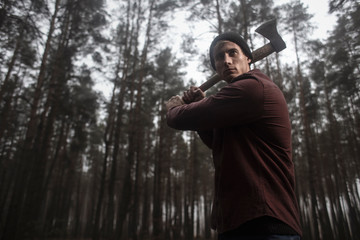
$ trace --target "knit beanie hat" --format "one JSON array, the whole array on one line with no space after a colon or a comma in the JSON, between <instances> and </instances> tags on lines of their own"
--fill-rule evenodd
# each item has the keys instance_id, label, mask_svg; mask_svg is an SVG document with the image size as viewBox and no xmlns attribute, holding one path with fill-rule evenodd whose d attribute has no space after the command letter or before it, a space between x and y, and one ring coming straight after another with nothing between
<instances>
[{"instance_id":1,"label":"knit beanie hat","mask_svg":"<svg viewBox=\"0 0 360 240\"><path fill-rule=\"evenodd\" d=\"M253 57L249 47L246 42L238 33L232 32L227 32L219 35L213 40L210 46L210 56L211 64L214 70L216 70L215 65L215 61L213 53L217 42L223 40L231 41L232 42L236 44L241 48L243 52L249 59L253 59Z\"/></svg>"}]
</instances>

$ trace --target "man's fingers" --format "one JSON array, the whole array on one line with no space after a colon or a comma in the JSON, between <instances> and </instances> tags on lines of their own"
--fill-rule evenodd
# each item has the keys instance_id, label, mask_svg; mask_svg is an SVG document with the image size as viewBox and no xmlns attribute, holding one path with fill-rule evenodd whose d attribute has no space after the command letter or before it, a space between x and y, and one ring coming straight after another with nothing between
<instances>
[{"instance_id":1,"label":"man's fingers","mask_svg":"<svg viewBox=\"0 0 360 240\"><path fill-rule=\"evenodd\" d=\"M191 92L189 91L184 91L183 94L183 99L185 103L189 103L192 102L193 97L192 96Z\"/></svg>"},{"instance_id":2,"label":"man's fingers","mask_svg":"<svg viewBox=\"0 0 360 240\"><path fill-rule=\"evenodd\" d=\"M185 103L189 103L198 101L204 98L205 96L204 92L199 88L194 86L191 86L189 89L189 90L183 92L183 99Z\"/></svg>"}]
</instances>

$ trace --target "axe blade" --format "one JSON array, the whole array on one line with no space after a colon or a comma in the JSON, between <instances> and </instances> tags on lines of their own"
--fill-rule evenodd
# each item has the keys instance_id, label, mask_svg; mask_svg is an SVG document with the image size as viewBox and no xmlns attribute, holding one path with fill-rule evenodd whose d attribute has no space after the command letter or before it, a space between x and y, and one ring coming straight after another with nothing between
<instances>
[{"instance_id":1,"label":"axe blade","mask_svg":"<svg viewBox=\"0 0 360 240\"><path fill-rule=\"evenodd\" d=\"M277 24L276 19L272 19L264 23L254 31L260 34L269 40L274 49L277 53L281 51L286 48L286 45L282 38L279 34L277 30Z\"/></svg>"}]
</instances>

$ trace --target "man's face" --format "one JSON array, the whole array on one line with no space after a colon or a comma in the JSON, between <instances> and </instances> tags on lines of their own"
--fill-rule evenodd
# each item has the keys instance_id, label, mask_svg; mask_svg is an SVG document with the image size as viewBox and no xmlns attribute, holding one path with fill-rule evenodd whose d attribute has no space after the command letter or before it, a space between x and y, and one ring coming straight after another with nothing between
<instances>
[{"instance_id":1,"label":"man's face","mask_svg":"<svg viewBox=\"0 0 360 240\"><path fill-rule=\"evenodd\" d=\"M216 45L214 49L214 56L216 71L221 78L229 83L232 79L240 75L249 71L250 70L249 63L252 61L246 56L238 45L230 41L219 41Z\"/></svg>"}]
</instances>

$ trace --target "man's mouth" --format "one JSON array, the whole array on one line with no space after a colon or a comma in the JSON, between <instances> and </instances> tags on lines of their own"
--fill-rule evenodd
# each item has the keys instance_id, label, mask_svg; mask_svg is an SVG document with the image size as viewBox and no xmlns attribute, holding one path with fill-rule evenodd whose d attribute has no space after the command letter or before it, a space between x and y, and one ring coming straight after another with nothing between
<instances>
[{"instance_id":1,"label":"man's mouth","mask_svg":"<svg viewBox=\"0 0 360 240\"><path fill-rule=\"evenodd\" d=\"M227 69L224 71L224 75L232 74L232 73L236 71L236 69Z\"/></svg>"}]
</instances>

